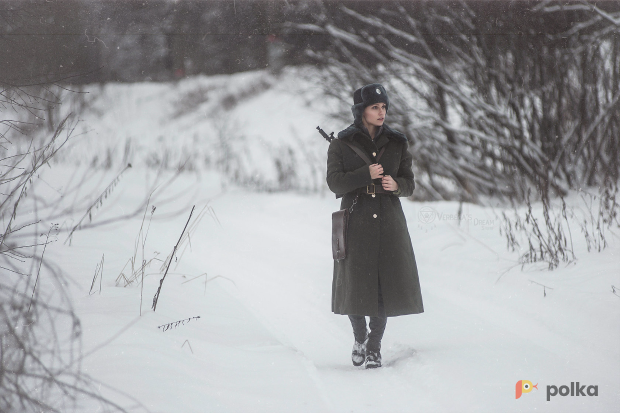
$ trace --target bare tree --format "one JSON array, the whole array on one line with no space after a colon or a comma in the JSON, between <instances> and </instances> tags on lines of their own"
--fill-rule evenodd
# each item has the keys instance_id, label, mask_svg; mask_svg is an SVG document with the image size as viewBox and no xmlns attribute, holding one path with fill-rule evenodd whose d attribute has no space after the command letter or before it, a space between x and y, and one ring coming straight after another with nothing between
<instances>
[{"instance_id":1,"label":"bare tree","mask_svg":"<svg viewBox=\"0 0 620 413\"><path fill-rule=\"evenodd\" d=\"M378 9L376 3L319 3L312 22L289 24L289 29L315 33L330 38L332 46L322 51L308 50L332 75L324 81L325 93L337 96L350 105L350 92L361 85L377 81L385 83L395 104L391 107L390 122L405 130L411 141L421 195L428 199L480 200L483 195L523 201L531 187L541 198L565 194L569 189L618 181L620 174L619 70L620 66L620 7L617 2L564 4L549 2L501 2L489 7L485 2L381 2ZM350 90L343 90L342 84L349 85Z\"/></svg>"}]
</instances>

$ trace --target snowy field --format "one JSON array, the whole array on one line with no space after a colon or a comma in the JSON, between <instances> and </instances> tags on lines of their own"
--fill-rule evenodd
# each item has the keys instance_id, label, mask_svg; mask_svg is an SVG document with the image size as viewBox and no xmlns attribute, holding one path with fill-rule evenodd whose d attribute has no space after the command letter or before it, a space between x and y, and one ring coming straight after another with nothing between
<instances>
[{"instance_id":1,"label":"snowy field","mask_svg":"<svg viewBox=\"0 0 620 413\"><path fill-rule=\"evenodd\" d=\"M133 412L548 412L616 412L620 401L620 298L610 286L620 287L620 237L607 233L608 247L600 253L588 253L583 237L574 229L576 263L548 272L544 263L519 266L517 253L507 252L505 238L499 234L501 209L464 205L465 221L456 221L458 202L425 203L402 200L419 269L425 314L389 318L382 346L383 367L372 371L352 366L350 359L353 336L348 317L331 314L331 213L339 208L339 201L323 187L323 170L308 168L303 175L311 192L266 192L237 184L216 161L219 146L203 148L213 138L213 119L198 111L178 117L161 117L175 110L167 104L166 93L175 88L186 94L198 85L189 83L176 85L112 85L94 102L97 109L82 116L86 133L61 156L62 162L45 171L37 188L53 197L89 170L95 155L102 159L110 148L111 169L95 172L79 189L94 200L129 160L134 163L92 218L93 225L138 210L140 214L118 222L75 231L70 245L64 243L66 232L47 248L47 258L61 266L69 277L75 309L83 324L83 368L103 394ZM240 134L266 148L262 155L248 154L243 164L245 176L251 176L252 160L284 146L286 137L298 133L299 145L308 142L308 158L323 166L328 146L313 129L320 123L329 132L343 126L311 109L291 82L257 92L227 114ZM144 223L148 225L152 205L156 206L145 243L144 259L165 259L176 245L193 205L206 212L169 268L155 312L150 307L162 277L161 262L153 261L147 270L142 289L136 281L127 286L118 274L126 271L141 226L145 200L156 182L165 182L172 172L155 175L167 148L195 155L194 166L154 192ZM598 396L553 396L547 402L547 386L570 386L574 382L598 387ZM271 163L260 166L260 188L277 189L282 183ZM529 380L538 387L515 400L515 384L520 380ZM101 255L105 255L103 274L89 294ZM85 212L76 210L60 228L69 229ZM222 77L197 79L203 86L228 80ZM153 96L149 104L136 106L135 100L145 95ZM157 326L190 319L165 331ZM40 288L52 288L42 272ZM83 412L96 412L98 405L84 405ZM295 151L295 163L302 164L301 152ZM581 202L576 195L568 199L572 206ZM160 160L151 166L148 159Z\"/></svg>"},{"instance_id":2,"label":"snowy field","mask_svg":"<svg viewBox=\"0 0 620 413\"><path fill-rule=\"evenodd\" d=\"M133 165L173 170L179 167L186 171L218 170L224 173L227 180L266 190L284 190L293 188L299 191L314 191L326 189L324 181L324 159L327 143L315 128L319 125L328 132L337 132L349 125L336 122L329 116L338 106L334 98L324 98L319 85L314 81L321 76L317 71L289 68L277 76L265 71L248 72L218 76L199 76L169 83L111 84L85 87L82 94L64 92L62 114L77 110L76 99L87 103L80 110L72 145L57 157L62 163L112 168L119 168L129 162Z\"/></svg>"}]
</instances>

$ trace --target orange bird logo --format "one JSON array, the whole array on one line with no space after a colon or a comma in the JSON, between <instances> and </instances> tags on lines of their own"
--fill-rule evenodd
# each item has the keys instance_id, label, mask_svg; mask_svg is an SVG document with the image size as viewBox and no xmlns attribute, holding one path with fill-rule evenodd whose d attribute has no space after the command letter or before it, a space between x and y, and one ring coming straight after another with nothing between
<instances>
[{"instance_id":1,"label":"orange bird logo","mask_svg":"<svg viewBox=\"0 0 620 413\"><path fill-rule=\"evenodd\" d=\"M537 385L539 384L533 385L531 381L527 380L519 380L516 384L516 388L515 399L519 399L523 393L528 393L532 391L532 388L536 388L538 391Z\"/></svg>"}]
</instances>

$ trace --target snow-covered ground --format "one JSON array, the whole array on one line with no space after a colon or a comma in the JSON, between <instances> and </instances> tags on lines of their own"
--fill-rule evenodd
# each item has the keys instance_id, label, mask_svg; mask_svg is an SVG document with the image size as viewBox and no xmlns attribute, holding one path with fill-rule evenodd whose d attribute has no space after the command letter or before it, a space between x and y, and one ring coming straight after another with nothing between
<instances>
[{"instance_id":1,"label":"snow-covered ground","mask_svg":"<svg viewBox=\"0 0 620 413\"><path fill-rule=\"evenodd\" d=\"M609 246L602 253L588 253L582 236L573 231L577 263L549 272L544 264L518 265L518 255L506 251L506 241L499 233L498 209L464 205L465 222L456 222L457 202L425 203L402 200L419 269L425 314L389 318L382 346L383 368L372 370L354 367L349 359L354 336L347 317L331 313L331 213L339 208L339 201L324 189L323 169L303 171L305 184L316 174L316 192L264 192L236 184L217 161L226 140L217 134L218 120L192 108L189 114L174 115L173 92L179 96L220 84L243 89L245 76L253 82L267 79L265 89L245 98L225 115L254 149L262 145L266 151L248 153L235 170L260 168L261 188L281 188L273 163L259 164L295 133L309 154L295 150L295 165L302 167L302 157L324 166L327 145L313 129L320 123L329 132L341 126L306 104L301 92L312 93L291 81L271 84L270 75L255 73L231 77L199 78L172 85L107 85L82 120L87 132L59 157L62 162L43 172L36 188L53 198L86 172L97 154L100 160L110 151L111 169L94 173L80 190L94 201L127 161L134 163L93 216L93 224L143 208L157 175L154 167L168 153L211 159L179 175L173 183L156 190L149 204L156 206L145 243L144 259L165 259L177 242L193 204L205 214L171 265L154 313L150 306L162 277L161 262L154 261L147 269L143 289L136 283L126 286L116 280L133 254L143 214L114 223L75 231L70 246L63 243L66 233L47 248L46 257L61 266L69 278L75 308L83 327L82 365L103 395L136 412L527 412L616 412L620 401L620 297L612 293L612 285L620 287L620 238L608 233ZM570 386L572 382L598 386L598 396L554 396L547 402L547 386ZM523 379L539 386L515 400L515 384ZM59 225L63 229L71 228L85 211L86 204ZM95 269L105 254L103 274L89 295ZM157 327L181 320L189 320L165 331ZM52 288L42 272L40 288ZM97 411L97 404L84 406L83 412ZM206 101L194 107L212 108ZM157 178L163 183L170 171Z\"/></svg>"},{"instance_id":2,"label":"snow-covered ground","mask_svg":"<svg viewBox=\"0 0 620 413\"><path fill-rule=\"evenodd\" d=\"M180 236L192 206L211 208L195 228L164 281L156 312L149 309L162 275L159 262L148 267L140 306L141 287L117 285L116 279L134 252L134 243L142 222L142 216L110 225L75 232L70 246L63 245L64 236L46 250L48 258L60 263L70 277L76 310L84 326L83 368L101 384L101 393L137 411L170 412L494 412L502 411L613 412L620 401L620 297L611 293L611 285L620 285L619 238L609 236L610 246L601 253L586 253L585 242L576 241L577 263L549 273L542 265L518 266L515 253L507 253L492 209L466 205L465 212L470 220L463 222L437 218L427 224L420 214L423 208L432 208L443 217L454 215L459 205L450 202L430 204L402 201L419 267L426 313L389 319L382 347L384 367L374 371L353 367L349 358L354 337L347 317L330 313L332 265L330 245L330 214L340 203L330 195L267 194L233 186L222 187L219 173L207 173L200 176L184 174L170 188L155 193L151 201L156 208L145 245L145 259L168 256ZM96 223L140 207L154 173L136 169L128 171L92 220ZM546 386L576 383L598 386L598 396L556 396L547 401ZM43 178L62 187L68 167L55 167ZM515 383L519 380L530 380L539 387L515 400ZM103 253L105 259L100 293L98 281L89 296L93 275ZM157 326L194 317L199 317L165 331ZM102 190L114 174L90 180ZM107 385L142 402L142 408ZM177 211L175 217L158 218Z\"/></svg>"}]
</instances>

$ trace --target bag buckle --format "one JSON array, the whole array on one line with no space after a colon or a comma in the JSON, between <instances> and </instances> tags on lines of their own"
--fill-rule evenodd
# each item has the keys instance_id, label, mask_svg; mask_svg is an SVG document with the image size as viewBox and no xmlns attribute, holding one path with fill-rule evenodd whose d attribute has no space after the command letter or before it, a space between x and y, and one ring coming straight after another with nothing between
<instances>
[{"instance_id":1,"label":"bag buckle","mask_svg":"<svg viewBox=\"0 0 620 413\"><path fill-rule=\"evenodd\" d=\"M368 186L366 186L367 194L374 195L375 193L375 185L374 183ZM369 189L372 185L372 192L370 192L370 189Z\"/></svg>"}]
</instances>

